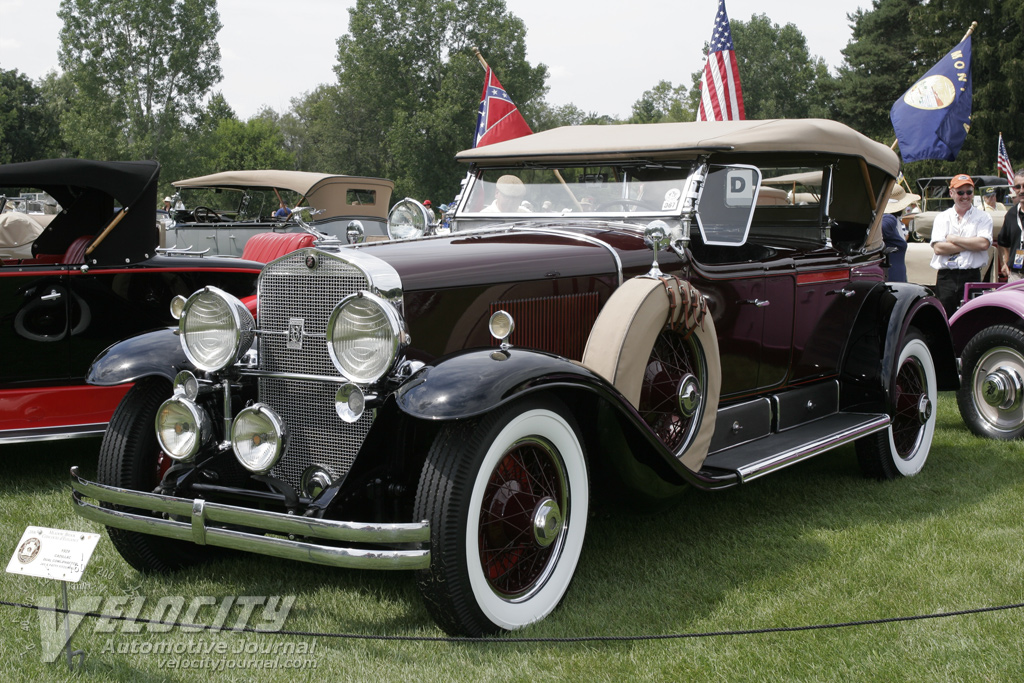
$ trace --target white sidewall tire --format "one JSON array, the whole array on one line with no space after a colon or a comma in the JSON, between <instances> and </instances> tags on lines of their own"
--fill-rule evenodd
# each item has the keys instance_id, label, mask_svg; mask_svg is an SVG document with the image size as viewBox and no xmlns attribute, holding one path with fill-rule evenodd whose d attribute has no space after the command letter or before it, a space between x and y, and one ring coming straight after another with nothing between
<instances>
[{"instance_id":1,"label":"white sidewall tire","mask_svg":"<svg viewBox=\"0 0 1024 683\"><path fill-rule=\"evenodd\" d=\"M938 406L937 383L934 364L928 345L922 339L914 338L906 343L901 351L897 365L897 374L909 357L915 356L921 364L927 389L926 393L932 407L931 415L925 424L914 451L907 459L899 456L893 436L893 428L891 424L887 432L889 445L894 465L902 476L912 476L921 471L928 456L934 434Z\"/></svg>"},{"instance_id":2,"label":"white sidewall tire","mask_svg":"<svg viewBox=\"0 0 1024 683\"><path fill-rule=\"evenodd\" d=\"M589 484L584 452L576 433L566 420L556 413L545 409L533 409L517 415L500 432L488 448L472 486L465 536L467 572L476 604L487 619L505 630L515 630L544 618L556 607L569 587L582 551L588 514ZM496 594L486 579L480 562L479 527L481 508L486 486L494 470L511 445L526 436L539 436L550 442L562 459L568 491L569 508L565 515L561 552L553 560L555 565L543 585L518 601L510 601Z\"/></svg>"}]
</instances>

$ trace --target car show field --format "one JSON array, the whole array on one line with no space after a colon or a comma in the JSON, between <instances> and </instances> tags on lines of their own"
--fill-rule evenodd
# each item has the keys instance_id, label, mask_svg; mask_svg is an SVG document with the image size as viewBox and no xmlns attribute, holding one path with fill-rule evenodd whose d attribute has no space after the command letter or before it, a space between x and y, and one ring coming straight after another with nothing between
<instances>
[{"instance_id":1,"label":"car show field","mask_svg":"<svg viewBox=\"0 0 1024 683\"><path fill-rule=\"evenodd\" d=\"M145 599L140 618L153 618L158 599L209 597L294 595L296 599L282 630L301 634L210 633L84 618L70 644L86 653L81 679L207 681L247 666L249 680L274 681L318 677L352 681L370 669L377 680L528 680L614 681L627 678L725 681L836 680L1015 680L1024 669L1019 643L1019 609L892 623L868 623L843 628L788 632L776 629L943 613L1020 603L1024 590L1024 558L1019 541L1024 528L1024 461L1021 444L975 438L963 427L952 393L940 394L935 440L927 468L917 477L882 483L861 478L852 446L801 464L774 476L769 485L692 494L653 514L596 511L568 599L545 620L494 642L415 642L444 637L421 604L411 575L372 571L327 572L313 565L241 556L161 577L129 571L104 535L81 582L68 585L71 603L88 597ZM71 465L97 461L99 439L9 446L0 476L0 521L14 531L8 550L28 524L102 533L102 526L71 514L65 487L56 486ZM41 661L40 614L28 608L0 606L0 675L7 679L67 680L63 651L52 662ZM54 582L2 574L0 592L7 603L60 605L60 587ZM743 635L667 638L661 636L754 630ZM195 621L215 624L218 610L211 605ZM225 653L196 654L200 645L224 648ZM176 646L183 654L156 652L161 644ZM61 625L44 614L50 633ZM624 639L590 642L571 640L604 637ZM354 639L308 633L359 635ZM305 670L284 670L286 661Z\"/></svg>"}]
</instances>

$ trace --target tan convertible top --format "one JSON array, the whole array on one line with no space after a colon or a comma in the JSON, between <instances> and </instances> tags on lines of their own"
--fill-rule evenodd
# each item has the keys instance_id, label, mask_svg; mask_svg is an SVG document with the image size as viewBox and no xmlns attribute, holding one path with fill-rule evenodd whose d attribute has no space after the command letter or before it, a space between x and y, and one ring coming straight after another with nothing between
<instances>
[{"instance_id":1,"label":"tan convertible top","mask_svg":"<svg viewBox=\"0 0 1024 683\"><path fill-rule=\"evenodd\" d=\"M457 156L457 160L498 165L504 163L515 164L530 161L571 161L587 157L606 159L635 157L662 158L705 152L801 152L828 153L858 157L894 176L899 172L898 156L885 145L872 140L841 123L823 119L777 119L715 122L569 126L549 130L511 140L461 152Z\"/></svg>"},{"instance_id":2,"label":"tan convertible top","mask_svg":"<svg viewBox=\"0 0 1024 683\"><path fill-rule=\"evenodd\" d=\"M274 170L250 170L246 171L229 171L176 181L171 184L178 188L211 188L215 187L239 189L252 188L274 188L292 191L305 197L305 203L316 209L323 209L327 216L362 215L386 216L394 183L386 179L296 171ZM372 190L376 192L375 204L350 204L347 195L348 189L359 190Z\"/></svg>"}]
</instances>

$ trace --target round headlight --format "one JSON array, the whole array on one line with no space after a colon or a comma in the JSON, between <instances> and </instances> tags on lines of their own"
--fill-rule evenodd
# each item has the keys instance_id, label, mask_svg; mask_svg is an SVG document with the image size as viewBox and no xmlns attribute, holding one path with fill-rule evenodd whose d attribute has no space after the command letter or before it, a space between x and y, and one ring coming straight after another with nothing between
<instances>
[{"instance_id":1,"label":"round headlight","mask_svg":"<svg viewBox=\"0 0 1024 683\"><path fill-rule=\"evenodd\" d=\"M388 236L392 239L409 239L424 235L432 223L432 218L425 206L416 200L409 198L405 198L395 204L389 213L387 226Z\"/></svg>"},{"instance_id":2,"label":"round headlight","mask_svg":"<svg viewBox=\"0 0 1024 683\"><path fill-rule=\"evenodd\" d=\"M233 422L231 437L233 451L241 464L248 470L257 474L263 474L271 470L283 454L287 444L287 433L284 423L276 413L264 404L257 403L239 412Z\"/></svg>"},{"instance_id":3,"label":"round headlight","mask_svg":"<svg viewBox=\"0 0 1024 683\"><path fill-rule=\"evenodd\" d=\"M389 370L394 362L400 345L402 326L397 312L394 307L379 297L364 290L343 299L335 308L328 321L326 332L328 351L332 361L340 373L352 382L365 384L375 382Z\"/></svg>"},{"instance_id":4,"label":"round headlight","mask_svg":"<svg viewBox=\"0 0 1024 683\"><path fill-rule=\"evenodd\" d=\"M164 402L158 410L156 421L156 430L158 441L163 452L173 459L179 461L188 461L195 457L203 445L207 443L212 433L210 421L206 413L190 400L182 396L176 396Z\"/></svg>"},{"instance_id":5,"label":"round headlight","mask_svg":"<svg viewBox=\"0 0 1024 683\"><path fill-rule=\"evenodd\" d=\"M242 302L235 297L215 287L209 286L195 293L187 299L183 307L179 327L183 349L189 360L198 368L205 371L218 371L235 363L251 346L254 339L255 322L252 315Z\"/></svg>"}]
</instances>

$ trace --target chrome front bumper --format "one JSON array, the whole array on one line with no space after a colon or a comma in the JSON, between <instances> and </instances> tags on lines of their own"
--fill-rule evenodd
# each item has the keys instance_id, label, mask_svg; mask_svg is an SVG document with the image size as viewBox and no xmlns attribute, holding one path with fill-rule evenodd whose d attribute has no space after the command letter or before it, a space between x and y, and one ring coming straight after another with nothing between
<instances>
[{"instance_id":1,"label":"chrome front bumper","mask_svg":"<svg viewBox=\"0 0 1024 683\"><path fill-rule=\"evenodd\" d=\"M71 467L72 497L76 512L83 517L111 527L205 545L216 546L299 561L338 567L369 569L424 569L430 565L428 522L383 524L335 521L292 515L137 491L94 483L81 478L76 467ZM335 542L392 546L380 549L351 548L313 543L295 537L323 539ZM107 508L87 502L82 498L91 498L98 502L150 511L160 516ZM264 533L224 528L220 525L260 530ZM289 538L279 538L263 534L285 535ZM412 549L398 549L399 545L416 547Z\"/></svg>"}]
</instances>

